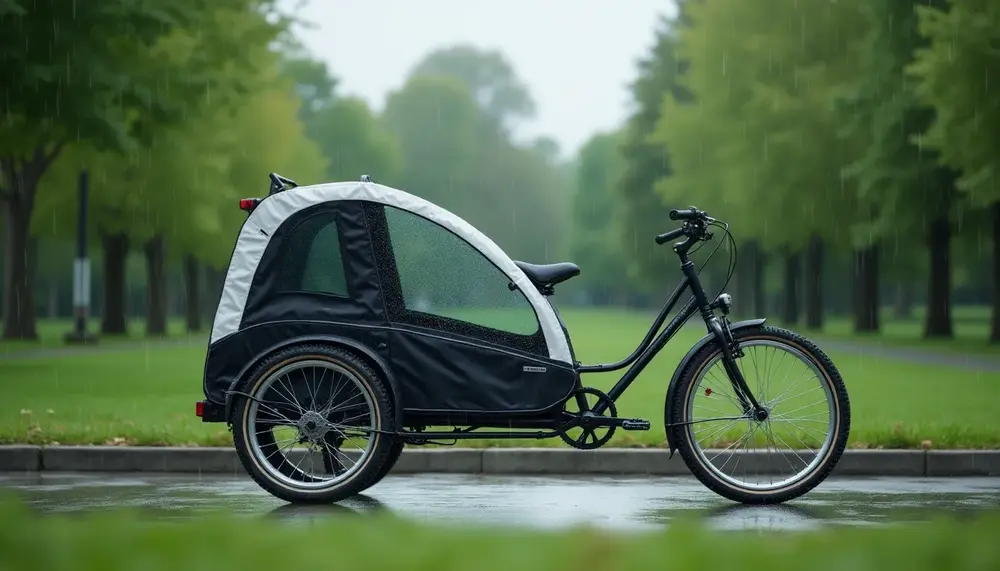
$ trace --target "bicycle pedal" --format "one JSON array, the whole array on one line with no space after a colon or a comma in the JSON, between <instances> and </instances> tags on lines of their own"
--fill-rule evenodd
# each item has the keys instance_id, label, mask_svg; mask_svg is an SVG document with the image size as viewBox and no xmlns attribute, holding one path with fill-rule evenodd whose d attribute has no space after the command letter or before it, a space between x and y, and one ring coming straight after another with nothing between
<instances>
[{"instance_id":1,"label":"bicycle pedal","mask_svg":"<svg viewBox=\"0 0 1000 571\"><path fill-rule=\"evenodd\" d=\"M647 431L651 429L651 424L649 421L641 419L627 419L622 421L621 426L623 430L630 431Z\"/></svg>"}]
</instances>

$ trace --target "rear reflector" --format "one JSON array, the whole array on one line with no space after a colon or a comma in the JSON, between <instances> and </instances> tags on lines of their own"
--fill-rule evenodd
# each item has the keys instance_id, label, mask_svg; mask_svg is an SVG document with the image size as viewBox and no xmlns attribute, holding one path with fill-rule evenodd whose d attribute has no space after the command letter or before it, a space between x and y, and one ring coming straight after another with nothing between
<instances>
[{"instance_id":1,"label":"rear reflector","mask_svg":"<svg viewBox=\"0 0 1000 571\"><path fill-rule=\"evenodd\" d=\"M201 417L203 417L204 413L204 402L199 400L196 404L196 416Z\"/></svg>"},{"instance_id":2,"label":"rear reflector","mask_svg":"<svg viewBox=\"0 0 1000 571\"><path fill-rule=\"evenodd\" d=\"M255 207L259 204L260 200L259 198L244 198L239 200L240 209L246 212L252 212Z\"/></svg>"}]
</instances>

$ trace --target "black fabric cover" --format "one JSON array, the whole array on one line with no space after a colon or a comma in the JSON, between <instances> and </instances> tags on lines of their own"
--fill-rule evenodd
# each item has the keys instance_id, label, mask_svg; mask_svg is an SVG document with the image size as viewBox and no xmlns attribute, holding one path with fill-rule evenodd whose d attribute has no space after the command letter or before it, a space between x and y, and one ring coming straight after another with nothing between
<instances>
[{"instance_id":1,"label":"black fabric cover","mask_svg":"<svg viewBox=\"0 0 1000 571\"><path fill-rule=\"evenodd\" d=\"M395 329L391 332L391 361L396 379L403 392L403 401L405 410L484 412L529 412L546 410L563 401L575 387L576 373L571 369L560 367L547 360L541 360L474 344L455 341L434 335L411 330ZM525 371L524 367L545 368L544 372Z\"/></svg>"},{"instance_id":2,"label":"black fabric cover","mask_svg":"<svg viewBox=\"0 0 1000 571\"><path fill-rule=\"evenodd\" d=\"M326 203L304 209L289 218L274 232L262 256L250 288L241 324L241 330L254 325L281 320L306 320L387 324L380 291L374 255L368 235L362 202L346 201L333 204ZM278 269L288 234L309 217L333 213L340 233L340 246L350 297L322 293L306 292L280 291Z\"/></svg>"}]
</instances>

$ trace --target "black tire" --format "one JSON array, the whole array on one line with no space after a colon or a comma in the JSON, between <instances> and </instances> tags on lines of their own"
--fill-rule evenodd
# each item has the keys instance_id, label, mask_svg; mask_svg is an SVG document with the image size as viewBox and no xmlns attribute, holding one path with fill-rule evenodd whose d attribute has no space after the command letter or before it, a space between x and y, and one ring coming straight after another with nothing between
<instances>
[{"instance_id":1,"label":"black tire","mask_svg":"<svg viewBox=\"0 0 1000 571\"><path fill-rule=\"evenodd\" d=\"M827 477L837 464L846 446L850 429L851 413L847 391L839 372L828 356L810 341L789 330L768 326L759 326L739 329L732 333L738 342L763 340L779 343L803 354L822 373L821 381L829 387L834 405L834 426L832 442L819 462L800 479L782 488L763 491L737 485L722 478L706 465L695 449L690 426L673 426L668 429L668 436L693 474L709 489L730 500L746 504L777 504L796 498L813 489ZM706 366L721 353L713 341L698 351L685 368L679 380L670 409L672 418L665 418L668 426L689 421L687 403L696 381Z\"/></svg>"},{"instance_id":2,"label":"black tire","mask_svg":"<svg viewBox=\"0 0 1000 571\"><path fill-rule=\"evenodd\" d=\"M400 457L405 445L402 439L396 439L390 448L389 453L380 471L375 477L369 486L369 487L373 486L382 480L386 476L387 476L398 461Z\"/></svg>"},{"instance_id":3,"label":"black tire","mask_svg":"<svg viewBox=\"0 0 1000 571\"><path fill-rule=\"evenodd\" d=\"M325 361L350 373L361 386L373 405L378 430L370 440L369 452L359 462L360 466L346 478L328 487L311 489L295 486L275 478L261 463L266 462L274 469L278 468L272 458L258 456L247 436L255 429L247 425L252 420L247 416L254 400L238 394L234 396L232 408L232 423L235 449L242 464L253 480L265 490L276 497L291 503L335 503L367 489L378 479L393 451L394 439L390 433L395 431L392 394L379 374L352 353L338 347L319 344L303 344L282 349L264 359L236 388L236 392L257 397L256 393L263 381L282 368L300 361ZM279 472L288 477L288 470L281 468Z\"/></svg>"}]
</instances>

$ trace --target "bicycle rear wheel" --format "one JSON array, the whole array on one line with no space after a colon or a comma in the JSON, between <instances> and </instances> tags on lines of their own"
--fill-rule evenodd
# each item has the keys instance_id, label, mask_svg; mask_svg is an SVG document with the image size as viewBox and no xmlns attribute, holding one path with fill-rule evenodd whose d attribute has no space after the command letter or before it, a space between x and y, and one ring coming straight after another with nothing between
<instances>
[{"instance_id":1,"label":"bicycle rear wheel","mask_svg":"<svg viewBox=\"0 0 1000 571\"><path fill-rule=\"evenodd\" d=\"M704 485L726 498L748 504L780 503L802 495L821 483L835 467L845 449L850 429L850 405L845 385L833 362L815 345L792 331L768 326L757 326L732 332L745 354L737 362L751 392L768 413L766 420L758 420L745 413L724 368L721 350L712 342L697 353L680 377L672 406L672 418L667 418L668 434L691 471Z\"/></svg>"}]
</instances>

